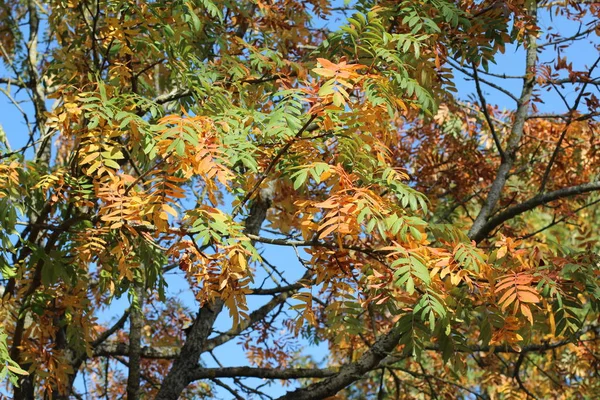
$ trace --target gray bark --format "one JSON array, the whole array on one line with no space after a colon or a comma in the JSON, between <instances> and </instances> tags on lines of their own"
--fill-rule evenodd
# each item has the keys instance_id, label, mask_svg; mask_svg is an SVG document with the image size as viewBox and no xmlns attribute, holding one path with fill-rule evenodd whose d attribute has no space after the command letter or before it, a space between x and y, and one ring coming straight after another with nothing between
<instances>
[{"instance_id":1,"label":"gray bark","mask_svg":"<svg viewBox=\"0 0 600 400\"><path fill-rule=\"evenodd\" d=\"M133 304L130 311L129 353L128 351L129 361L127 388L127 396L128 400L137 400L140 395L140 386L141 364L140 366L142 351L142 331L144 323L143 307L144 299L144 285L137 281L134 288L137 299L137 304Z\"/></svg>"},{"instance_id":2,"label":"gray bark","mask_svg":"<svg viewBox=\"0 0 600 400\"><path fill-rule=\"evenodd\" d=\"M192 371L198 371L198 364L200 360L200 356L207 347L208 341L208 337L212 331L212 328L219 314L223 310L224 303L221 299L217 299L211 304L206 304L202 306L189 332L184 345L179 356L175 360L172 367L164 381L156 398L158 400L176 400L193 379ZM245 232L252 234L258 234L266 216L267 211L271 204L271 198L261 193L254 200L250 207L250 212L245 222Z\"/></svg>"},{"instance_id":3,"label":"gray bark","mask_svg":"<svg viewBox=\"0 0 600 400\"><path fill-rule=\"evenodd\" d=\"M535 84L535 70L537 59L537 37L533 34L528 36L527 41L526 64L524 83L515 114L515 119L511 129L511 133L508 139L501 163L494 181L491 187L485 202L475 220L468 234L471 239L478 242L484 239L486 235L482 235L482 231L499 200L511 170L516 159L518 148L524 132L523 130L527 118L530 102ZM529 13L534 17L534 24L537 20L537 5L535 1L530 1Z\"/></svg>"},{"instance_id":4,"label":"gray bark","mask_svg":"<svg viewBox=\"0 0 600 400\"><path fill-rule=\"evenodd\" d=\"M357 362L345 365L341 367L338 373L324 380L300 389L290 392L285 395L278 398L277 400L313 400L324 399L334 395L338 392L359 379L368 372L378 367L380 363L388 354L394 350L406 329L400 325L396 325L385 335L380 338Z\"/></svg>"}]
</instances>

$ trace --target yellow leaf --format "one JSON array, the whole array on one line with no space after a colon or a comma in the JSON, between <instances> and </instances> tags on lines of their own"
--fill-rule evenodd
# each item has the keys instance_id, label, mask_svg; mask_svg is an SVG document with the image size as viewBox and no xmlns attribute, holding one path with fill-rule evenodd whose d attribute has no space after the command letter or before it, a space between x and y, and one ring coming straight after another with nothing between
<instances>
[{"instance_id":1,"label":"yellow leaf","mask_svg":"<svg viewBox=\"0 0 600 400\"><path fill-rule=\"evenodd\" d=\"M527 305L523 304L520 305L521 312L529 321L533 326L533 316L530 309Z\"/></svg>"},{"instance_id":2,"label":"yellow leaf","mask_svg":"<svg viewBox=\"0 0 600 400\"><path fill-rule=\"evenodd\" d=\"M220 291L224 289L227 285L227 283L228 283L226 279L224 279L220 282L219 289Z\"/></svg>"},{"instance_id":3,"label":"yellow leaf","mask_svg":"<svg viewBox=\"0 0 600 400\"><path fill-rule=\"evenodd\" d=\"M237 253L238 264L242 270L246 270L247 266L247 264L246 257L240 252Z\"/></svg>"},{"instance_id":4,"label":"yellow leaf","mask_svg":"<svg viewBox=\"0 0 600 400\"><path fill-rule=\"evenodd\" d=\"M97 160L87 169L86 173L89 175L90 175L102 165L101 161Z\"/></svg>"},{"instance_id":5,"label":"yellow leaf","mask_svg":"<svg viewBox=\"0 0 600 400\"><path fill-rule=\"evenodd\" d=\"M516 333L515 332L515 337L518 341L522 341L523 339L523 338L520 334Z\"/></svg>"},{"instance_id":6,"label":"yellow leaf","mask_svg":"<svg viewBox=\"0 0 600 400\"><path fill-rule=\"evenodd\" d=\"M335 72L327 69L321 68L315 68L314 67L313 72L317 73L317 74L328 78L331 77L335 76Z\"/></svg>"},{"instance_id":7,"label":"yellow leaf","mask_svg":"<svg viewBox=\"0 0 600 400\"><path fill-rule=\"evenodd\" d=\"M549 321L551 334L554 336L556 335L556 324L554 314L552 308L552 306L544 301L546 305L546 309L548 312Z\"/></svg>"},{"instance_id":8,"label":"yellow leaf","mask_svg":"<svg viewBox=\"0 0 600 400\"><path fill-rule=\"evenodd\" d=\"M84 165L89 163L95 159L99 156L99 153L95 152L94 153L88 154L84 159L80 161L79 165Z\"/></svg>"},{"instance_id":9,"label":"yellow leaf","mask_svg":"<svg viewBox=\"0 0 600 400\"><path fill-rule=\"evenodd\" d=\"M162 209L176 218L178 215L177 211L172 207L166 203L162 205Z\"/></svg>"},{"instance_id":10,"label":"yellow leaf","mask_svg":"<svg viewBox=\"0 0 600 400\"><path fill-rule=\"evenodd\" d=\"M112 225L108 228L112 230L119 229L122 225L123 227L123 223L120 220L119 222L116 222L112 224Z\"/></svg>"},{"instance_id":11,"label":"yellow leaf","mask_svg":"<svg viewBox=\"0 0 600 400\"><path fill-rule=\"evenodd\" d=\"M343 96L338 92L334 93L332 101L333 101L333 104L339 107L340 107L346 104L345 103Z\"/></svg>"},{"instance_id":12,"label":"yellow leaf","mask_svg":"<svg viewBox=\"0 0 600 400\"><path fill-rule=\"evenodd\" d=\"M12 372L21 375L29 375L29 373L21 368L9 365L5 366Z\"/></svg>"},{"instance_id":13,"label":"yellow leaf","mask_svg":"<svg viewBox=\"0 0 600 400\"><path fill-rule=\"evenodd\" d=\"M507 252L507 248L506 246L502 246L497 252L496 258L499 259L505 256Z\"/></svg>"}]
</instances>

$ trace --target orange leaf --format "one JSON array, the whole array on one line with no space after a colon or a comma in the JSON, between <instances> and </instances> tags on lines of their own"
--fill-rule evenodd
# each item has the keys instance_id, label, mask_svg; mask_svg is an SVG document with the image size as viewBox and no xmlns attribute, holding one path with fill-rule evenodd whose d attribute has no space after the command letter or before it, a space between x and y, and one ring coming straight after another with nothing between
<instances>
[{"instance_id":1,"label":"orange leaf","mask_svg":"<svg viewBox=\"0 0 600 400\"><path fill-rule=\"evenodd\" d=\"M506 291L500 299L499 302L499 304L501 304L505 302L507 298L515 292L514 289L510 289Z\"/></svg>"},{"instance_id":2,"label":"orange leaf","mask_svg":"<svg viewBox=\"0 0 600 400\"><path fill-rule=\"evenodd\" d=\"M536 303L540 301L540 299L537 294L535 294L529 291L519 291L518 293L519 301L529 303Z\"/></svg>"},{"instance_id":3,"label":"orange leaf","mask_svg":"<svg viewBox=\"0 0 600 400\"><path fill-rule=\"evenodd\" d=\"M313 72L317 73L317 74L328 78L331 77L335 76L335 72L328 69L322 68L315 68L314 67Z\"/></svg>"},{"instance_id":4,"label":"orange leaf","mask_svg":"<svg viewBox=\"0 0 600 400\"><path fill-rule=\"evenodd\" d=\"M499 303L503 303L501 308L503 312L508 306L509 306L513 303L517 296L517 295L518 294L513 292L505 301L504 304L501 300ZM508 291L507 293L509 293ZM506 297L506 294L505 295Z\"/></svg>"},{"instance_id":5,"label":"orange leaf","mask_svg":"<svg viewBox=\"0 0 600 400\"><path fill-rule=\"evenodd\" d=\"M321 239L327 236L338 228L338 226L336 225L330 225L330 226L319 234L319 239Z\"/></svg>"},{"instance_id":6,"label":"orange leaf","mask_svg":"<svg viewBox=\"0 0 600 400\"><path fill-rule=\"evenodd\" d=\"M328 60L323 58L317 58L318 63L323 67L330 70L337 71L339 68L337 64L335 64Z\"/></svg>"}]
</instances>

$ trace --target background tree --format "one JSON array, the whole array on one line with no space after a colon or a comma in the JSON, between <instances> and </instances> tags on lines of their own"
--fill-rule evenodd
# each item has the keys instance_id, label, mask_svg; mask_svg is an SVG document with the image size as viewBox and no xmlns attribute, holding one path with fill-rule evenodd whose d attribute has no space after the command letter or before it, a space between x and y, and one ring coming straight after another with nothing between
<instances>
[{"instance_id":1,"label":"background tree","mask_svg":"<svg viewBox=\"0 0 600 400\"><path fill-rule=\"evenodd\" d=\"M4 282L0 356L13 398L213 398L225 392L237 399L275 397L273 388L288 383L283 399L366 398L592 398L600 392L598 307L600 299L598 245L599 207L598 58L573 57L571 48L596 57L600 6L588 1L360 1L343 4L323 0L237 1L1 0L0 9L1 90L13 107L2 106L2 122L11 128L0 130L0 268ZM236 342L248 357L236 366L224 366L214 352ZM515 63L516 56L500 56L507 48L523 56L523 71L509 76L500 62ZM329 348L324 362L311 357L301 346L323 343ZM473 98L454 94L462 76L473 83ZM298 262L271 263L278 248L287 248ZM128 305L110 325L101 322L107 311L120 308L125 297ZM500 91L512 104L492 105L487 90ZM196 303L182 300L172 288L183 282ZM544 21L559 21L560 30Z\"/></svg>"}]
</instances>

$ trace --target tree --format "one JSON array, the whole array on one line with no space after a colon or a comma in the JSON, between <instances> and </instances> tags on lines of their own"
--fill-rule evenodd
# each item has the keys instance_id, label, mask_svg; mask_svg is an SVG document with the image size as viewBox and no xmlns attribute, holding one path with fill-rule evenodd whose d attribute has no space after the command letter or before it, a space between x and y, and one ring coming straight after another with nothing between
<instances>
[{"instance_id":1,"label":"tree","mask_svg":"<svg viewBox=\"0 0 600 400\"><path fill-rule=\"evenodd\" d=\"M212 398L222 392L237 398L273 398L271 388L285 384L289 392L279 399L370 398L592 398L600 392L599 260L600 188L598 58L573 57L570 48L597 57L600 7L589 1L359 1L342 4L323 0L65 1L4 0L0 2L0 87L6 99L0 130L0 268L4 282L0 339L1 371L14 398ZM223 366L213 352L236 342L248 357L236 366ZM326 344L328 355L323 362L302 351L303 344ZM194 308L168 288L183 283L196 300ZM508 75L506 69L520 56L525 65L519 75ZM294 262L270 262L285 248ZM458 84L461 76L473 84L473 97L466 99L467 84ZM111 323L102 322L107 309L120 313ZM562 28L554 30L543 21L551 18Z\"/></svg>"}]
</instances>

